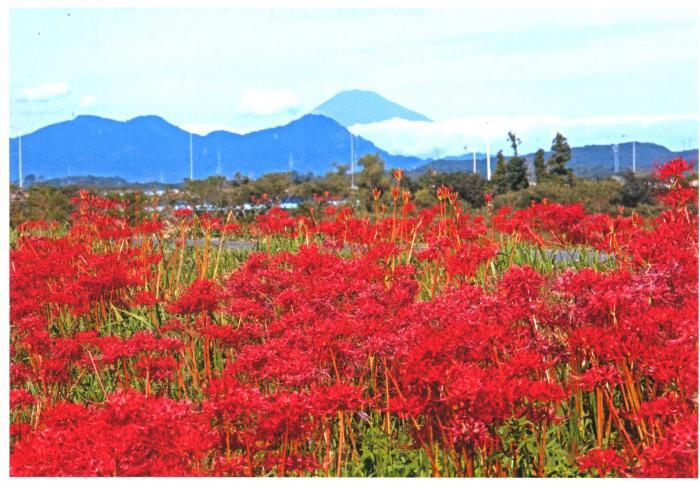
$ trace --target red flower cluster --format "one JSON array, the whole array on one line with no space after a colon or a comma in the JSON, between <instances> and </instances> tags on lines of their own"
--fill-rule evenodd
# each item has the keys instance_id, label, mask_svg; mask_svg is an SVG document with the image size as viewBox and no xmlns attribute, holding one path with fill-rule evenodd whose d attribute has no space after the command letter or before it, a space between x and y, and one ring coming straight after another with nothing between
<instances>
[{"instance_id":1,"label":"red flower cluster","mask_svg":"<svg viewBox=\"0 0 700 495\"><path fill-rule=\"evenodd\" d=\"M461 210L456 194L443 186L437 207L417 213L401 185L402 171L394 173L393 210L381 217L376 193L375 218L358 217L349 208L329 208L298 219L277 208L259 216L247 229L216 218L178 210L172 219L153 217L127 222L124 204L80 193L74 223L63 236L46 224L23 225L11 254L11 471L16 476L346 475L365 469L378 436L404 453L421 452L411 474L442 476L697 476L698 286L697 190L685 184L686 162L674 161L657 171L666 210L657 217L588 215L580 205L533 204L530 208L472 217ZM213 250L210 237L234 232L259 240L265 251L229 258ZM189 235L204 235L203 245L189 246L181 241ZM166 242L166 229L177 230L179 242ZM289 249L273 252L272 241ZM571 259L552 261L564 251Z\"/></svg>"}]
</instances>

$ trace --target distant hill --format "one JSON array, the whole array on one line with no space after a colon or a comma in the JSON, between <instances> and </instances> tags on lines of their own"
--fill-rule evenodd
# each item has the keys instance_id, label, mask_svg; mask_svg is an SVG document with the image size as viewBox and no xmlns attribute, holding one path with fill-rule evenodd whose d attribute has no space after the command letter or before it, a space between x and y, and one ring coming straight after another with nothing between
<instances>
[{"instance_id":1,"label":"distant hill","mask_svg":"<svg viewBox=\"0 0 700 495\"><path fill-rule=\"evenodd\" d=\"M612 145L587 145L572 148L572 159L568 166L573 169L576 175L587 177L593 177L608 176L614 174L614 156ZM653 143L643 143L635 142L636 168L638 173L649 173L654 165L661 164L669 160L682 156L689 161L697 162L698 150L691 150L673 151L663 146ZM632 142L620 143L618 152L620 172L632 168ZM526 156L531 161L535 153L531 153ZM545 158L549 158L550 152L545 152Z\"/></svg>"},{"instance_id":2,"label":"distant hill","mask_svg":"<svg viewBox=\"0 0 700 495\"><path fill-rule=\"evenodd\" d=\"M328 116L347 128L355 124L365 124L397 118L416 121L431 121L427 117L386 99L375 92L355 89L341 92L314 109L311 113Z\"/></svg>"},{"instance_id":3,"label":"distant hill","mask_svg":"<svg viewBox=\"0 0 700 495\"><path fill-rule=\"evenodd\" d=\"M567 166L573 170L576 175L583 177L601 177L613 175L614 171L614 157L611 145L588 145L579 147L572 147L572 159ZM697 169L698 150L672 151L665 147L654 143L637 143L635 144L636 152L636 168L638 173L649 173L653 166L681 156L690 162L695 163ZM473 162L470 154L455 158L435 160L414 169L411 173L415 175L420 175L430 169L440 172L472 171ZM619 163L621 172L632 168L632 142L619 143ZM477 160L477 173L486 176L486 157ZM533 160L534 152L524 155L530 164ZM495 156L491 157L492 170L495 170ZM545 159L549 158L551 152L545 152Z\"/></svg>"},{"instance_id":4,"label":"distant hill","mask_svg":"<svg viewBox=\"0 0 700 495\"><path fill-rule=\"evenodd\" d=\"M119 177L132 182L156 181L177 183L189 176L189 133L156 116L138 117L124 122L93 116L80 116L72 120L48 126L22 137L23 176L32 175L43 180L69 176L84 176ZM348 164L350 156L350 132L331 118L319 115L307 115L285 125L242 135L219 130L204 136L192 135L194 178L201 178L217 174L232 176L237 172L254 177L271 172L295 171L305 173L323 174L332 169L334 163ZM392 155L376 147L373 143L358 136L355 140L355 155L359 157L367 153L379 153L390 167L411 168L426 162L418 158ZM10 141L10 177L14 182L18 179L18 139L13 137Z\"/></svg>"},{"instance_id":5,"label":"distant hill","mask_svg":"<svg viewBox=\"0 0 700 495\"><path fill-rule=\"evenodd\" d=\"M179 183L189 176L189 133L157 116L138 117L124 122L93 116L80 116L72 120L47 126L22 137L23 173L39 181L70 177L87 176L120 178L130 182L151 182ZM309 114L285 125L245 134L217 131L204 136L192 134L194 178L202 178L214 175L233 176L236 172L255 178L271 172L295 171L301 174L315 173L320 176L333 169L334 163L348 165L350 156L350 132L336 121L326 116ZM472 171L472 154L433 161L407 156L393 155L377 147L370 141L357 136L353 139L356 158L368 153L379 153L390 168L401 167L418 176L431 168L437 172ZM590 177L613 175L613 154L611 145L588 145L572 148L572 160L569 165L577 175ZM697 161L697 149L675 152L654 143L636 143L637 169L640 173L648 173L653 165L681 155L690 161ZM10 177L13 182L18 180L18 139L13 137L10 141ZM632 142L619 144L620 171L631 168ZM477 171L482 175L486 174L485 156L477 153ZM531 162L533 157L531 153L524 156ZM495 156L491 163L495 169Z\"/></svg>"},{"instance_id":6,"label":"distant hill","mask_svg":"<svg viewBox=\"0 0 700 495\"><path fill-rule=\"evenodd\" d=\"M120 177L88 176L69 176L44 180L34 177L33 180L26 181L24 185L42 185L56 187L75 186L89 188L94 187L100 189L139 189L143 190L160 189L177 186L181 186L183 184L171 183L160 183L156 181L148 182L130 182Z\"/></svg>"}]
</instances>

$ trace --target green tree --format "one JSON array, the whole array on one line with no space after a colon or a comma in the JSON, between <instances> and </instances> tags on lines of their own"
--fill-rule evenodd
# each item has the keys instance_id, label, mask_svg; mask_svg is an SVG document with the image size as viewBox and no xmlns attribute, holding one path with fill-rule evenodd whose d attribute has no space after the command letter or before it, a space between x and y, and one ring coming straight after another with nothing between
<instances>
[{"instance_id":1,"label":"green tree","mask_svg":"<svg viewBox=\"0 0 700 495\"><path fill-rule=\"evenodd\" d=\"M570 176L573 174L572 170L566 167L566 164L571 160L572 156L571 149L566 138L561 133L557 133L553 140L551 150L552 152L547 162L548 174L555 176Z\"/></svg>"},{"instance_id":2,"label":"green tree","mask_svg":"<svg viewBox=\"0 0 700 495\"><path fill-rule=\"evenodd\" d=\"M451 173L445 173L423 174L415 183L417 188L415 197L416 203L422 206L431 206L437 199L436 192L437 188L442 185L448 186L453 190L458 193L460 199L467 202L473 207L480 207L485 204L484 197L485 188L487 183L484 178L479 175L465 172L453 172ZM428 193L432 196L432 200L428 200ZM418 203L419 193L421 201Z\"/></svg>"},{"instance_id":3,"label":"green tree","mask_svg":"<svg viewBox=\"0 0 700 495\"><path fill-rule=\"evenodd\" d=\"M506 163L504 155L502 150L499 150L496 156L496 165L493 173L491 177L491 180L497 193L505 193L508 189L508 185L506 179Z\"/></svg>"},{"instance_id":4,"label":"green tree","mask_svg":"<svg viewBox=\"0 0 700 495\"><path fill-rule=\"evenodd\" d=\"M328 172L325 176L304 182L295 189L295 194L304 198L309 198L314 194L321 195L327 191L333 196L345 196L350 192L351 180L350 175L347 173L349 168L347 165L335 164L335 171Z\"/></svg>"},{"instance_id":5,"label":"green tree","mask_svg":"<svg viewBox=\"0 0 700 495\"><path fill-rule=\"evenodd\" d=\"M70 218L71 212L75 209L70 199L78 192L79 188L74 186L60 187L42 184L37 184L23 190L11 186L10 224L14 227L20 223L31 220L57 221L61 223L67 222Z\"/></svg>"},{"instance_id":6,"label":"green tree","mask_svg":"<svg viewBox=\"0 0 700 495\"><path fill-rule=\"evenodd\" d=\"M528 187L529 183L527 177L527 167L525 159L518 155L518 147L521 142L513 132L508 132L508 138L514 155L507 161L506 168L505 180L508 190L520 190Z\"/></svg>"},{"instance_id":7,"label":"green tree","mask_svg":"<svg viewBox=\"0 0 700 495\"><path fill-rule=\"evenodd\" d=\"M183 189L191 198L194 201L198 203L207 203L214 206L222 207L226 204L225 197L225 192L228 182L224 176L211 176L204 179L192 180L186 180L184 184Z\"/></svg>"},{"instance_id":8,"label":"green tree","mask_svg":"<svg viewBox=\"0 0 700 495\"><path fill-rule=\"evenodd\" d=\"M373 188L386 189L388 185L385 175L385 163L377 152L376 154L368 154L359 159L358 164L363 167L358 178L358 186L368 189L371 191Z\"/></svg>"},{"instance_id":9,"label":"green tree","mask_svg":"<svg viewBox=\"0 0 700 495\"><path fill-rule=\"evenodd\" d=\"M653 203L652 190L653 186L649 178L636 176L631 170L627 170L622 175L624 182L620 190L621 202L624 207L635 207L643 203Z\"/></svg>"},{"instance_id":10,"label":"green tree","mask_svg":"<svg viewBox=\"0 0 700 495\"><path fill-rule=\"evenodd\" d=\"M547 174L547 168L544 156L545 153L543 149L539 148L534 155L533 164L536 176L536 180L538 183L544 180Z\"/></svg>"},{"instance_id":11,"label":"green tree","mask_svg":"<svg viewBox=\"0 0 700 495\"><path fill-rule=\"evenodd\" d=\"M291 173L288 172L284 173L270 173L264 175L254 182L254 195L261 196L266 193L270 199L274 201L278 201L286 197L291 186Z\"/></svg>"}]
</instances>

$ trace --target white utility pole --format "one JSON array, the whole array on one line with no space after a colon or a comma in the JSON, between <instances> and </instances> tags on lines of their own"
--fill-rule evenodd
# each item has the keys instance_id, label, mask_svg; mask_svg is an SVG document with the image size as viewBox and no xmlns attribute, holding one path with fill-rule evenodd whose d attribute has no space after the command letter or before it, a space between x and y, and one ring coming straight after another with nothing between
<instances>
[{"instance_id":1,"label":"white utility pole","mask_svg":"<svg viewBox=\"0 0 700 495\"><path fill-rule=\"evenodd\" d=\"M617 144L613 144L612 147L614 158L614 172L615 174L619 174L619 155L618 157L619 145Z\"/></svg>"},{"instance_id":2,"label":"white utility pole","mask_svg":"<svg viewBox=\"0 0 700 495\"><path fill-rule=\"evenodd\" d=\"M357 189L356 188L354 181L355 160L354 147L354 137L352 133L350 133L350 155L351 177L351 190Z\"/></svg>"},{"instance_id":3,"label":"white utility pole","mask_svg":"<svg viewBox=\"0 0 700 495\"><path fill-rule=\"evenodd\" d=\"M192 134L190 131L189 136L189 176L191 182L193 179L193 157L192 138Z\"/></svg>"},{"instance_id":4,"label":"white utility pole","mask_svg":"<svg viewBox=\"0 0 700 495\"><path fill-rule=\"evenodd\" d=\"M476 174L477 172L476 155L475 150L472 150L473 160L473 174Z\"/></svg>"},{"instance_id":5,"label":"white utility pole","mask_svg":"<svg viewBox=\"0 0 700 495\"><path fill-rule=\"evenodd\" d=\"M636 142L632 140L632 169L633 173L636 173ZM625 138L631 137L630 136L623 134L622 137Z\"/></svg>"},{"instance_id":6,"label":"white utility pole","mask_svg":"<svg viewBox=\"0 0 700 495\"><path fill-rule=\"evenodd\" d=\"M23 174L22 151L22 140L21 133L18 137L18 156L19 178L19 188L22 189L23 187Z\"/></svg>"}]
</instances>

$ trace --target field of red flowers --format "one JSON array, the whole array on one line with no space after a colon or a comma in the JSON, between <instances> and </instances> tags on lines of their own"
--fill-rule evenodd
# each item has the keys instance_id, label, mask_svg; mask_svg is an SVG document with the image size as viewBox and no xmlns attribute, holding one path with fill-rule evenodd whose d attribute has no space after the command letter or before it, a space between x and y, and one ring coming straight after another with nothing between
<instances>
[{"instance_id":1,"label":"field of red flowers","mask_svg":"<svg viewBox=\"0 0 700 495\"><path fill-rule=\"evenodd\" d=\"M655 171L666 185L658 195L667 208L656 218L588 214L578 205L540 203L519 211L489 209L482 218L462 212L455 192L438 189L439 206L417 213L397 171L388 203L375 191L375 213L360 217L350 209L322 206L297 219L276 208L246 226L181 209L168 219L149 212L134 215L128 204L81 192L70 226L37 223L20 226L11 248L11 406L10 459L12 476L401 476L560 477L591 476L698 477L698 242L697 189L686 186L687 163L677 159ZM251 240L252 250L231 250L221 241L234 238Z\"/></svg>"}]
</instances>

